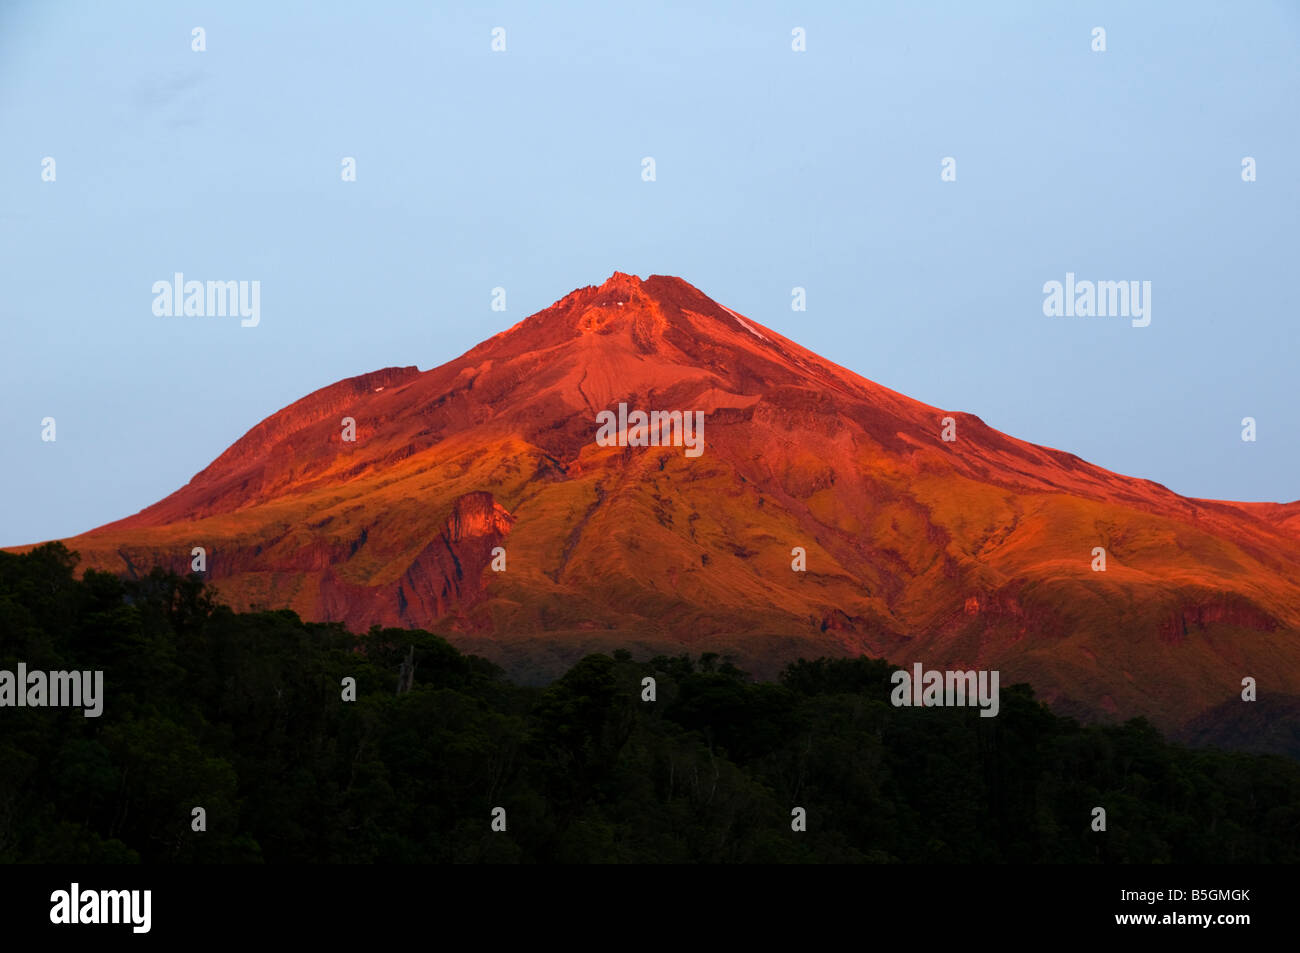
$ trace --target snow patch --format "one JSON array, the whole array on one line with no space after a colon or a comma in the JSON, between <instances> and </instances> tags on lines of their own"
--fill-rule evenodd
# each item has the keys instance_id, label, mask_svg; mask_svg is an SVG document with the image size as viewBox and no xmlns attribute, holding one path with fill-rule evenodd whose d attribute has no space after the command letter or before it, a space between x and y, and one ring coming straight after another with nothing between
<instances>
[{"instance_id":1,"label":"snow patch","mask_svg":"<svg viewBox=\"0 0 1300 953\"><path fill-rule=\"evenodd\" d=\"M734 311L722 305L718 305L734 317L736 321L746 330L761 340L768 340L764 335L759 332Z\"/></svg>"}]
</instances>

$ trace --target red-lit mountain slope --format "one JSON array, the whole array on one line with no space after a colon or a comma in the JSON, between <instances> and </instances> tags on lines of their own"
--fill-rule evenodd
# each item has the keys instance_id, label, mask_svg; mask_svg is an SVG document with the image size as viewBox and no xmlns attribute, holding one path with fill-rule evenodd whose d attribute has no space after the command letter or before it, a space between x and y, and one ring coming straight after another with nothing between
<instances>
[{"instance_id":1,"label":"red-lit mountain slope","mask_svg":"<svg viewBox=\"0 0 1300 953\"><path fill-rule=\"evenodd\" d=\"M1262 691L1300 692L1300 504L1242 504L1184 498L1155 483L1113 474L1069 454L1015 440L968 414L931 408L864 379L714 302L680 278L616 275L599 287L583 288L433 371L391 367L318 390L258 424L183 488L141 513L67 541L88 566L139 573L157 562L187 572L193 545L207 548L210 577L231 605L292 608L308 619L433 628L527 676L554 672L586 650L720 651L765 676L794 656L867 652L900 663L1001 669L1004 684L1027 679L1060 708L1082 714L1146 715L1170 727L1238 695L1243 676L1257 677ZM622 401L632 410L706 411L703 455L689 458L682 447L598 447L596 414ZM807 572L791 571L793 547L806 549ZM956 418L956 441L941 440L942 417ZM1091 570L1096 546L1107 549L1107 571ZM356 419L356 442L341 440L345 416ZM489 568L497 546L506 549L506 571Z\"/></svg>"}]
</instances>

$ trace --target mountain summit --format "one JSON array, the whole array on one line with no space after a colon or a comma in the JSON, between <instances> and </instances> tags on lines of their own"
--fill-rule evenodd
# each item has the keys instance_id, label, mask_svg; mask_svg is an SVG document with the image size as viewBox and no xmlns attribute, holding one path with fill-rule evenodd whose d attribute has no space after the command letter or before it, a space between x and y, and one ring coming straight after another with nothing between
<instances>
[{"instance_id":1,"label":"mountain summit","mask_svg":"<svg viewBox=\"0 0 1300 953\"><path fill-rule=\"evenodd\" d=\"M1172 727L1238 695L1247 675L1276 692L1300 692L1300 506L1198 500L1002 434L972 415L928 406L866 380L716 302L680 278L615 273L601 285L579 289L441 367L382 369L317 390L258 424L182 488L138 514L66 541L92 567L137 574L158 563L188 573L194 546L204 547L207 573L231 605L287 607L312 620L431 628L525 676L544 677L588 650L718 651L767 676L797 655L867 653L929 668L1000 669L1003 685L1029 680L1060 709L1091 717L1145 714ZM703 452L693 458L671 443L675 414L703 413ZM602 412L618 415L619 441L605 446L597 437Z\"/></svg>"}]
</instances>

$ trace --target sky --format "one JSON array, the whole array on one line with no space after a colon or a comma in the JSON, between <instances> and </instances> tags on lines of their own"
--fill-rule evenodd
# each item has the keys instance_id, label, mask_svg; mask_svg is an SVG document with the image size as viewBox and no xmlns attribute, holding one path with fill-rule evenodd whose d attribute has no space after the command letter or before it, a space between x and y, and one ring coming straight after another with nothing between
<instances>
[{"instance_id":1,"label":"sky","mask_svg":"<svg viewBox=\"0 0 1300 953\"><path fill-rule=\"evenodd\" d=\"M0 5L0 546L69 536L133 513L176 490L260 420L319 387L385 366L436 367L567 294L617 272L679 275L722 304L881 384L942 409L972 413L1001 431L1200 498L1289 501L1300 497L1296 306L1300 209L1300 3L1192 3L887 3L287 3L5 3ZM188 279L260 281L260 319L155 315L153 285L179 272ZM1075 279L1151 282L1149 327L1118 317L1046 317L1044 283ZM1242 181L1242 158L1255 159L1256 181ZM793 288L805 288L806 311L792 311ZM1246 416L1256 418L1256 441L1241 440ZM343 181L343 157L355 158L356 181ZM491 309L496 287L506 289L506 311ZM643 179L643 158L655 159L655 181Z\"/></svg>"}]
</instances>

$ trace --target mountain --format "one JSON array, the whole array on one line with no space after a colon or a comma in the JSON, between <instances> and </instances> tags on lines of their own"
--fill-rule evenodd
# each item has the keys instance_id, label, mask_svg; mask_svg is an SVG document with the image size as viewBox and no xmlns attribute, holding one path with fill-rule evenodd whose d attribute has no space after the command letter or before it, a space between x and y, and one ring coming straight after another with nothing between
<instances>
[{"instance_id":1,"label":"mountain","mask_svg":"<svg viewBox=\"0 0 1300 953\"><path fill-rule=\"evenodd\" d=\"M1058 710L1094 719L1144 714L1171 728L1240 696L1243 676L1258 678L1260 690L1300 695L1300 506L1187 499L1154 482L1114 474L1074 456L1002 435L973 415L930 407L858 376L717 303L678 277L615 275L598 287L581 288L439 368L392 367L318 389L258 424L182 488L140 513L66 541L92 567L136 575L157 564L188 573L193 546L206 548L208 576L232 606L290 607L309 620L431 628L527 677L542 679L589 650L716 651L765 676L796 656L869 653L909 666L1000 669L1003 684L1027 680ZM703 453L693 457L684 446L599 446L598 413L632 411L704 411ZM806 550L806 572L792 571L793 548ZM1106 571L1093 571L1094 547L1105 547ZM355 420L355 441L345 440L344 417Z\"/></svg>"}]
</instances>

